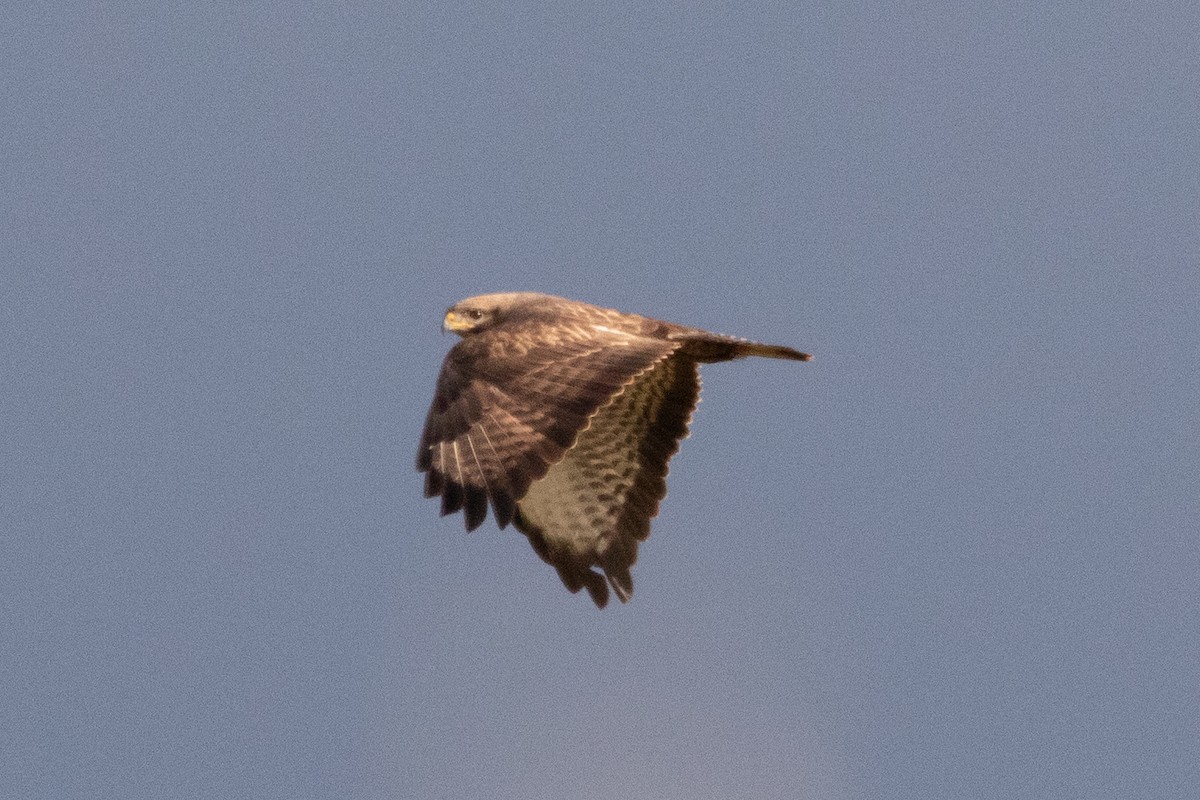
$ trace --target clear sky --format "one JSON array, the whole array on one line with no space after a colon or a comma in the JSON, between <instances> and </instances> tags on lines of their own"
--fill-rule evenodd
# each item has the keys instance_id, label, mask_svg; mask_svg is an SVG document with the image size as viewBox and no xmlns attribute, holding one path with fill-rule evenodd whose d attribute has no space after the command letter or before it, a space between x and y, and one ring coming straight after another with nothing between
<instances>
[{"instance_id":1,"label":"clear sky","mask_svg":"<svg viewBox=\"0 0 1200 800\"><path fill-rule=\"evenodd\" d=\"M22 3L5 11L0 54L0 796L16 798L871 798L1189 798L1200 782L1200 103L1200 11L1190 3L518 3ZM670 491L636 567L634 601L602 611L568 592L518 533L487 524L471 535L424 497L412 461L437 370L453 339L438 332L444 308L465 295L532 289L812 351L812 364L753 360L704 368L705 397L670 475Z\"/></svg>"}]
</instances>

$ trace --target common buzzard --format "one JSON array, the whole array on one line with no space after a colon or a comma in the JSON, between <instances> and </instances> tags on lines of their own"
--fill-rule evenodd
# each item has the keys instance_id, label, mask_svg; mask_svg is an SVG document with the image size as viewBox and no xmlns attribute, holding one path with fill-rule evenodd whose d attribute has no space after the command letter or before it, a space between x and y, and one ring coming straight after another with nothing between
<instances>
[{"instance_id":1,"label":"common buzzard","mask_svg":"<svg viewBox=\"0 0 1200 800\"><path fill-rule=\"evenodd\" d=\"M462 337L445 358L415 464L426 475L425 496L441 495L442 516L463 510L468 532L484 522L489 502L501 529L511 523L528 538L538 555L553 566L572 594L585 587L598 608L607 605L609 584L623 603L634 591L630 569L665 493L668 461L677 451L700 395L698 364L756 356L806 361L812 356L788 347L757 343L538 293L499 293L469 298L448 309L442 325Z\"/></svg>"}]
</instances>

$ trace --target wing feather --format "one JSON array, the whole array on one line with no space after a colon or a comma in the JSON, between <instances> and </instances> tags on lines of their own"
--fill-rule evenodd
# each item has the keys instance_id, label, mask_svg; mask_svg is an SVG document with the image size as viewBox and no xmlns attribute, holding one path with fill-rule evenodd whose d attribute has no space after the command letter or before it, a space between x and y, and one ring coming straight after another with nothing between
<instances>
[{"instance_id":1,"label":"wing feather","mask_svg":"<svg viewBox=\"0 0 1200 800\"><path fill-rule=\"evenodd\" d=\"M484 469L485 474L491 474L493 481L488 487L489 495L492 501L495 518L499 527L504 528L511 522L515 509L515 501L512 488L498 452L492 443L487 424L481 424L478 429L487 445L485 457L488 461L488 467ZM490 413L486 416L491 417Z\"/></svg>"},{"instance_id":2,"label":"wing feather","mask_svg":"<svg viewBox=\"0 0 1200 800\"><path fill-rule=\"evenodd\" d=\"M592 415L638 375L681 346L666 340L607 332L584 326L563 326L537 322L506 328L502 326L462 340L447 354L428 415L416 461L417 469L426 472L426 496L442 495L442 515L464 510L465 526L471 531L485 520L488 501L501 527L514 519L516 506L534 480L541 479L572 445ZM487 441L487 457L481 458L476 442Z\"/></svg>"},{"instance_id":3,"label":"wing feather","mask_svg":"<svg viewBox=\"0 0 1200 800\"><path fill-rule=\"evenodd\" d=\"M522 503L515 521L542 558L556 567L566 587L573 592L586 587L598 606L607 601L607 590L599 591L595 581L605 579L622 602L629 600L633 590L631 568L637 557L638 543L648 537L651 523L666 492L668 461L677 451L699 397L699 377L696 363L687 358L665 358L634 379L592 417L591 422L564 459L552 466L544 478L533 484ZM603 576L592 568L602 568Z\"/></svg>"}]
</instances>

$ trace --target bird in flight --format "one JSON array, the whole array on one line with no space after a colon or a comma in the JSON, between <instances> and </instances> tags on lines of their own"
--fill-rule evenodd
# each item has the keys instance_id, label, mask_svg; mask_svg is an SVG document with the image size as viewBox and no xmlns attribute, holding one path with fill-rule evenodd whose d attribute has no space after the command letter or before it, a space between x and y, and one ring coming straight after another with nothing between
<instances>
[{"instance_id":1,"label":"bird in flight","mask_svg":"<svg viewBox=\"0 0 1200 800\"><path fill-rule=\"evenodd\" d=\"M463 511L468 532L484 522L489 504L500 528L511 523L526 536L539 556L553 567L572 594L585 588L598 608L607 605L610 587L624 603L633 593L631 568L666 491L667 466L686 433L701 390L697 365L754 356L805 361L812 356L789 347L757 343L544 294L523 292L481 295L461 301L446 311L442 328L462 336L444 360L415 463L425 475L425 496L441 496L441 515Z\"/></svg>"}]
</instances>

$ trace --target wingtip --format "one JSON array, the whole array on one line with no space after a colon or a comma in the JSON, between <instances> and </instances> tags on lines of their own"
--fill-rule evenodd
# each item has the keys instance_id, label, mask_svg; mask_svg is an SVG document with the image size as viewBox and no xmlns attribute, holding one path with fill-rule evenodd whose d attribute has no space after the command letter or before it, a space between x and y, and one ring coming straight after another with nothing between
<instances>
[{"instance_id":1,"label":"wingtip","mask_svg":"<svg viewBox=\"0 0 1200 800\"><path fill-rule=\"evenodd\" d=\"M588 593L598 609L604 609L608 603L609 597L608 585L603 576L593 571L589 570L589 575L595 577L589 577L585 585Z\"/></svg>"},{"instance_id":2,"label":"wingtip","mask_svg":"<svg viewBox=\"0 0 1200 800\"><path fill-rule=\"evenodd\" d=\"M492 508L494 517L499 528L504 529L515 520L516 510L515 505L507 495L496 494L492 499Z\"/></svg>"},{"instance_id":3,"label":"wingtip","mask_svg":"<svg viewBox=\"0 0 1200 800\"><path fill-rule=\"evenodd\" d=\"M486 518L486 513L480 514L469 509L464 509L464 523L466 532L470 533L482 525Z\"/></svg>"}]
</instances>

